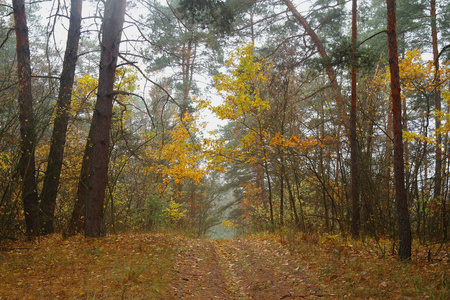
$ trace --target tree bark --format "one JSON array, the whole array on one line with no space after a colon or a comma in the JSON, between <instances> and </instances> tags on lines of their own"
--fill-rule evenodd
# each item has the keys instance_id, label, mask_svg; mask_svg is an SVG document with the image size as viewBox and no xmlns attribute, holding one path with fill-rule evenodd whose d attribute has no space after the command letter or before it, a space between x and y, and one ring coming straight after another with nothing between
<instances>
[{"instance_id":1,"label":"tree bark","mask_svg":"<svg viewBox=\"0 0 450 300\"><path fill-rule=\"evenodd\" d=\"M279 220L280 230L283 225L284 227L284 167L285 166L281 165L280 176L280 206L279 211L280 217L279 215Z\"/></svg>"},{"instance_id":2,"label":"tree bark","mask_svg":"<svg viewBox=\"0 0 450 300\"><path fill-rule=\"evenodd\" d=\"M435 108L437 111L441 111L441 93L439 85L440 78L439 73L440 64L439 62L438 39L437 33L436 10L436 0L430 0L431 7L430 9L431 23L432 43L434 63L435 67L435 90L434 92ZM442 137L440 133L436 132L436 138L435 161L435 173L434 196L435 200L439 202L443 200L441 195L442 183L442 151L441 149ZM435 125L436 131L441 125L440 119L437 115L435 118ZM447 234L444 230L444 236ZM445 224L443 224L443 228L445 228ZM441 207L445 207L443 204ZM445 211L442 212L445 214Z\"/></svg>"},{"instance_id":3,"label":"tree bark","mask_svg":"<svg viewBox=\"0 0 450 300\"><path fill-rule=\"evenodd\" d=\"M350 117L349 134L351 153L351 186L352 208L352 221L351 225L353 238L359 238L360 220L360 210L359 187L359 177L358 158L356 125L357 113L357 70L356 66L357 60L356 56L357 36L357 0L352 0L352 56L351 79L351 102Z\"/></svg>"},{"instance_id":4,"label":"tree bark","mask_svg":"<svg viewBox=\"0 0 450 300\"><path fill-rule=\"evenodd\" d=\"M33 103L31 79L30 53L28 31L24 0L13 0L13 8L15 25L17 61L19 88L18 102L19 106L19 114L21 141L21 156L19 168L22 179L21 189L23 202L26 227L26 232L28 236L39 235L39 222L38 217L39 213L38 206L38 196L35 173L36 173L35 166L35 135L33 109Z\"/></svg>"},{"instance_id":5,"label":"tree bark","mask_svg":"<svg viewBox=\"0 0 450 300\"><path fill-rule=\"evenodd\" d=\"M263 163L266 176L267 180L268 192L269 214L270 214L271 230L273 231L275 227L274 226L274 214L273 207L272 192L270 176L268 167L267 160L264 160ZM266 157L266 153L265 148L263 148L264 153L264 157Z\"/></svg>"},{"instance_id":6,"label":"tree bark","mask_svg":"<svg viewBox=\"0 0 450 300\"><path fill-rule=\"evenodd\" d=\"M396 0L387 0L387 27L389 51L389 61L391 76L391 91L393 119L394 149L394 176L396 196L398 231L400 241L398 254L400 260L409 260L411 257L411 232L405 183L405 170L403 152L402 121L401 91L399 74L398 55L397 41L396 22Z\"/></svg>"},{"instance_id":7,"label":"tree bark","mask_svg":"<svg viewBox=\"0 0 450 300\"><path fill-rule=\"evenodd\" d=\"M59 185L64 153L64 148L66 141L67 128L69 119L71 100L75 74L75 70L78 57L78 51L81 28L82 10L82 0L71 0L71 8L70 21L63 65L60 81L60 86L58 98L56 105L56 112L54 122L47 168L45 174L43 188L41 192L41 199L40 208L42 227L42 234L54 233L54 226L53 222L57 195Z\"/></svg>"},{"instance_id":8,"label":"tree bark","mask_svg":"<svg viewBox=\"0 0 450 300\"><path fill-rule=\"evenodd\" d=\"M100 237L105 236L105 231L103 221L103 206L107 183L107 178L109 158L110 133L113 103L113 94L115 74L124 20L126 5L126 0L108 0L105 5L105 18L103 24L99 78L98 95L90 131L91 141L91 156L87 158L91 165L90 170L91 172L88 178L88 196L86 200L85 225L85 235L88 237Z\"/></svg>"},{"instance_id":9,"label":"tree bark","mask_svg":"<svg viewBox=\"0 0 450 300\"><path fill-rule=\"evenodd\" d=\"M113 101L113 91L115 74L124 19L126 4L126 0L108 0L105 5L105 11L102 29L101 55L100 64L98 92L96 104L83 160L81 174L78 186L77 201L75 208L82 212L83 203L85 207L84 229L86 237L102 237L106 234L103 222L103 206L106 192L109 157L110 135ZM77 214L77 219L72 218L71 224L83 223ZM74 209L74 214L78 213Z\"/></svg>"},{"instance_id":10,"label":"tree bark","mask_svg":"<svg viewBox=\"0 0 450 300\"><path fill-rule=\"evenodd\" d=\"M90 130L87 140L87 143L82 162L80 177L77 190L77 200L75 204L66 234L68 236L72 236L78 233L81 233L84 229L85 220L86 200L88 196L88 187L87 185L91 168L90 159L89 159L92 155L92 146L90 142L92 139Z\"/></svg>"}]
</instances>

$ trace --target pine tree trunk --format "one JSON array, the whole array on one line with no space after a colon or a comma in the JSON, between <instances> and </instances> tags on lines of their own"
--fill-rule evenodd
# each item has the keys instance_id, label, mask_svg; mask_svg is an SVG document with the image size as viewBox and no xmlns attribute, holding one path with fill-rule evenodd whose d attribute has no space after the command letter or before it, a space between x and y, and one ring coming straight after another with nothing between
<instances>
[{"instance_id":1,"label":"pine tree trunk","mask_svg":"<svg viewBox=\"0 0 450 300\"><path fill-rule=\"evenodd\" d=\"M106 192L109 157L110 134L113 102L113 94L115 74L124 19L126 4L126 0L108 0L105 5L105 18L103 24L103 30L101 48L101 56L99 76L98 95L90 131L92 147L91 155L88 159L91 165L90 170L91 172L88 178L88 195L86 201L85 226L85 235L88 237L101 237L106 235L103 222L103 206Z\"/></svg>"},{"instance_id":2,"label":"pine tree trunk","mask_svg":"<svg viewBox=\"0 0 450 300\"><path fill-rule=\"evenodd\" d=\"M103 222L103 208L107 184L107 178L109 159L110 133L114 93L113 92L116 68L126 5L126 0L108 0L105 5L105 10L102 28L101 57L100 63L99 80L97 100L83 160L77 195L78 197L72 217L71 223L69 229L69 233L74 228L70 228L83 223L80 212L85 211L84 221L84 228L86 237L102 237L106 234Z\"/></svg>"},{"instance_id":3,"label":"pine tree trunk","mask_svg":"<svg viewBox=\"0 0 450 300\"><path fill-rule=\"evenodd\" d=\"M352 0L352 57L351 80L351 99L350 120L350 124L349 128L350 134L351 162L351 186L352 208L352 220L351 227L352 235L355 239L359 237L360 221L360 210L359 187L359 173L358 162L357 139L356 125L357 103L357 72L356 65L357 61L356 57L357 29L357 0Z\"/></svg>"},{"instance_id":4,"label":"pine tree trunk","mask_svg":"<svg viewBox=\"0 0 450 300\"><path fill-rule=\"evenodd\" d=\"M19 94L18 98L21 141L21 155L19 168L22 179L21 189L24 209L27 236L39 235L39 224L38 195L35 174L35 127L33 112L33 104L31 78L30 53L28 31L24 0L13 0L13 6L17 49L16 47L19 88Z\"/></svg>"},{"instance_id":5,"label":"pine tree trunk","mask_svg":"<svg viewBox=\"0 0 450 300\"><path fill-rule=\"evenodd\" d=\"M54 226L53 222L57 195L59 185L64 153L64 149L70 112L70 107L74 81L76 64L78 57L78 51L81 28L82 10L82 0L71 0L71 9L70 22L62 71L60 81L60 86L58 98L56 105L56 112L54 122L49 155L48 156L48 164L45 175L41 198L40 209L42 225L42 234L54 233Z\"/></svg>"},{"instance_id":6,"label":"pine tree trunk","mask_svg":"<svg viewBox=\"0 0 450 300\"><path fill-rule=\"evenodd\" d=\"M441 134L436 133L436 140L435 163L435 176L434 195L435 201L443 203L441 194L442 184L442 152L441 148L442 138ZM437 33L436 10L436 0L431 0L431 7L430 12L431 20L432 40L433 54L435 69L435 78L436 84L440 81L439 71L440 65L439 61L438 40ZM435 107L437 111L441 111L441 94L440 90L439 85L437 84L434 93ZM436 116L435 119L435 128L438 129L441 125L440 117ZM441 207L445 207L445 205L441 205ZM442 214L445 214L444 210ZM443 224L443 228L446 226Z\"/></svg>"},{"instance_id":7,"label":"pine tree trunk","mask_svg":"<svg viewBox=\"0 0 450 300\"><path fill-rule=\"evenodd\" d=\"M389 61L391 76L391 92L393 120L394 148L394 176L396 196L398 231L400 241L399 246L399 260L409 260L411 257L411 232L405 183L405 173L403 151L402 121L401 89L400 84L398 58L396 24L396 0L387 0L387 27L389 51Z\"/></svg>"},{"instance_id":8,"label":"pine tree trunk","mask_svg":"<svg viewBox=\"0 0 450 300\"><path fill-rule=\"evenodd\" d=\"M75 204L66 234L68 236L72 236L78 233L83 232L85 222L84 222L86 206L86 200L88 196L88 179L91 172L91 168L90 159L89 159L92 155L92 146L91 142L92 139L90 130L87 140L87 145L84 153L79 181L78 185L77 194L77 200Z\"/></svg>"}]
</instances>

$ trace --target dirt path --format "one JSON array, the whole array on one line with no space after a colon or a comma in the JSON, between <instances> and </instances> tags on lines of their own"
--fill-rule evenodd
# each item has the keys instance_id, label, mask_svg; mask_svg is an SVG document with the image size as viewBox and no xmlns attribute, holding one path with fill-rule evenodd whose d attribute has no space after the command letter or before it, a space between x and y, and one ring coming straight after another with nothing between
<instances>
[{"instance_id":1,"label":"dirt path","mask_svg":"<svg viewBox=\"0 0 450 300\"><path fill-rule=\"evenodd\" d=\"M307 272L300 269L297 261L279 244L255 238L250 239L237 239L226 241L196 240L188 240L179 248L174 269L176 279L171 289L166 295L166 299L300 299L304 298L311 299L319 299L327 295L327 299L333 299L308 280Z\"/></svg>"},{"instance_id":2,"label":"dirt path","mask_svg":"<svg viewBox=\"0 0 450 300\"><path fill-rule=\"evenodd\" d=\"M186 244L180 245L177 256L175 260L174 272L176 273L176 281L167 295L167 299L233 299L233 294L229 290L224 276L219 265L219 260L214 242L206 240L186 240Z\"/></svg>"},{"instance_id":3,"label":"dirt path","mask_svg":"<svg viewBox=\"0 0 450 300\"><path fill-rule=\"evenodd\" d=\"M398 262L395 257L380 254L367 249L368 243L350 244L335 237L319 240L299 239L292 255L275 235L223 241L215 241L203 239L191 239L180 235L156 233L132 233L128 234L110 235L100 239L86 238L80 235L64 239L59 235L49 235L33 241L22 240L0 243L0 299L160 299L196 299L200 300L219 299L270 299L433 299L448 299L449 246L442 248L438 244L431 253L435 253L433 260L429 261L429 248L415 249L415 259L410 263Z\"/></svg>"}]
</instances>

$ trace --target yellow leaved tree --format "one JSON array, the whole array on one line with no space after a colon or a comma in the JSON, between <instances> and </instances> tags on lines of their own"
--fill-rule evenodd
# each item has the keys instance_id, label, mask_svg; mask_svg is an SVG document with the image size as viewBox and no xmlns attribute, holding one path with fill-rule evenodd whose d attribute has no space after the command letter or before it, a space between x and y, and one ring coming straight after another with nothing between
<instances>
[{"instance_id":1,"label":"yellow leaved tree","mask_svg":"<svg viewBox=\"0 0 450 300\"><path fill-rule=\"evenodd\" d=\"M217 163L229 163L235 161L254 163L257 159L254 152L258 152L260 148L262 137L265 133L262 122L262 117L265 111L269 111L270 107L269 102L261 97L261 90L264 86L267 80L266 73L268 67L263 59L259 58L254 55L254 48L252 44L239 46L231 55L229 61L224 65L230 69L230 74L223 74L217 75L214 79L215 84L218 94L223 100L221 104L216 106L211 105L211 101L199 100L199 108L207 108L221 120L227 120L235 125L236 143L232 148L228 148L224 141L207 139L204 144L210 149L209 153L212 159Z\"/></svg>"},{"instance_id":2,"label":"yellow leaved tree","mask_svg":"<svg viewBox=\"0 0 450 300\"><path fill-rule=\"evenodd\" d=\"M80 173L84 149L92 116L92 112L97 95L98 78L93 77L87 73L75 80L70 110L70 118L68 126L60 185L58 192L56 211L56 217L58 229L65 226L57 221L69 219L76 196L78 180ZM124 121L131 119L131 111L130 106L134 104L132 97L126 94L134 92L137 87L137 77L135 73L129 69L125 68L121 68L117 70L116 79L114 89L125 93L116 95L113 116L113 134L124 129ZM36 158L41 169L45 170L47 158L50 146L47 138L43 137L36 150ZM119 168L114 157L114 152L113 150L110 169L113 170ZM126 156L125 152L117 155L120 156ZM45 173L39 172L41 178Z\"/></svg>"},{"instance_id":3,"label":"yellow leaved tree","mask_svg":"<svg viewBox=\"0 0 450 300\"><path fill-rule=\"evenodd\" d=\"M237 48L231 55L229 60L225 65L228 69L228 73L218 75L214 79L216 89L222 101L219 105L212 105L211 101L198 101L199 108L207 108L220 119L229 122L221 137L215 137L204 141L209 160L216 166L216 170L230 169L233 165L237 165L246 170L248 179L240 183L240 208L243 212L242 221L258 228L262 226L274 226L274 208L282 206L271 193L271 176L285 176L287 163L285 157L288 152L301 153L309 150L318 142L314 139L304 137L300 131L285 131L281 121L287 113L287 106L292 107L286 94L280 96L277 76L272 66L264 59L256 55L252 44L244 45Z\"/></svg>"}]
</instances>

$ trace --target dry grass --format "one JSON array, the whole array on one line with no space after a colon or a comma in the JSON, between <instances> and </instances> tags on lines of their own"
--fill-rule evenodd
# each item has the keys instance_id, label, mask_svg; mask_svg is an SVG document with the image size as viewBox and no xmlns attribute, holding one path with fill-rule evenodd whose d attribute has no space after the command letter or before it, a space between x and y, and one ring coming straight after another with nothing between
<instances>
[{"instance_id":1,"label":"dry grass","mask_svg":"<svg viewBox=\"0 0 450 300\"><path fill-rule=\"evenodd\" d=\"M206 254L211 255L209 248L192 245L209 245L206 241L202 242L171 234L141 234L111 235L101 239L87 239L80 236L64 239L57 235L48 236L34 242L17 241L0 244L0 299L47 299L52 298L89 299L167 299L174 285L185 282L177 267L185 261L202 261ZM415 245L412 262L406 263L398 262L396 256L391 254L392 245L388 240L381 243L346 240L339 236L329 236L307 235L286 232L281 235L269 235L257 238L269 249L268 243L280 248L279 243L292 251L289 260L295 262L291 269L299 271L289 273L289 268L281 272L283 265L278 264L275 255L266 255L260 266L271 265L269 269L275 273L276 269L293 280L298 272L304 275L306 281L328 295L330 299L450 299L450 269L449 244L443 245L438 252L439 244L432 247L422 247ZM243 239L229 242L237 258L243 255L242 248L260 258L258 243ZM217 278L222 278L219 270L214 270L220 273L202 277L202 288L217 287ZM233 268L243 268L235 271L244 274L249 267L246 263L236 264ZM428 250L432 255L429 261ZM186 269L191 273L189 264ZM186 252L188 248L193 250Z\"/></svg>"},{"instance_id":2,"label":"dry grass","mask_svg":"<svg viewBox=\"0 0 450 300\"><path fill-rule=\"evenodd\" d=\"M0 253L0 299L39 299L52 297L89 299L110 298L158 298L163 292L172 275L167 272L172 269L174 253L173 238L166 235L144 234L109 236L103 239L86 239L80 236L73 237L65 240L56 235L45 237L39 242L27 242L21 241L2 245Z\"/></svg>"},{"instance_id":3,"label":"dry grass","mask_svg":"<svg viewBox=\"0 0 450 300\"><path fill-rule=\"evenodd\" d=\"M409 262L399 262L395 254L391 252L393 242L385 241L376 243L368 240L364 242L345 239L339 236L302 235L303 234L284 234L280 241L292 250L298 256L301 267L306 270L315 277L314 281L320 282L322 286L340 298L351 299L450 299L450 263L449 244L426 247L415 245L413 252L413 260ZM429 252L433 254L429 261Z\"/></svg>"}]
</instances>

